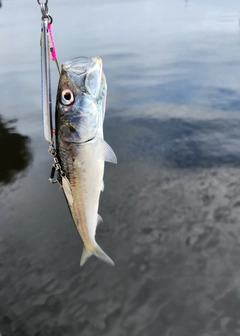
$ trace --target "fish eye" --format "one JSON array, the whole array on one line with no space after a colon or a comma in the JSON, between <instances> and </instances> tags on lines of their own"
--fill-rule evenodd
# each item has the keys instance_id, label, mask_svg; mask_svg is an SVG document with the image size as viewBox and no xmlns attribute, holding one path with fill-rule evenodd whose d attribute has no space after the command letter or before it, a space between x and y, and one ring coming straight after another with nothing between
<instances>
[{"instance_id":1,"label":"fish eye","mask_svg":"<svg viewBox=\"0 0 240 336\"><path fill-rule=\"evenodd\" d=\"M61 96L61 100L62 104L67 106L72 104L74 101L74 95L72 91L68 89L64 89L66 90L63 90Z\"/></svg>"}]
</instances>

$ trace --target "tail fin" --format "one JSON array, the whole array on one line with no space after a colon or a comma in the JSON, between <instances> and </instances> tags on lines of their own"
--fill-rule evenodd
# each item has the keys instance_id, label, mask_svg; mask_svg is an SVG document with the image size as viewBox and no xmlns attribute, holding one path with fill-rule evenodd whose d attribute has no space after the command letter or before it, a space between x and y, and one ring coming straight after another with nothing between
<instances>
[{"instance_id":1,"label":"tail fin","mask_svg":"<svg viewBox=\"0 0 240 336\"><path fill-rule=\"evenodd\" d=\"M94 255L98 258L102 260L110 265L114 266L114 263L112 259L101 249L99 245L96 245L95 249L93 250L87 250L84 245L83 250L82 256L80 262L80 266L83 266L88 259L93 255Z\"/></svg>"}]
</instances>

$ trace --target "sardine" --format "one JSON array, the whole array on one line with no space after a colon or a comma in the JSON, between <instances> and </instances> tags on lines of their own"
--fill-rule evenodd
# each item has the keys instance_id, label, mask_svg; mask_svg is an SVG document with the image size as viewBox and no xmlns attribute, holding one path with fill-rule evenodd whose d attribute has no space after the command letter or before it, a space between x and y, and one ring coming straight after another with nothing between
<instances>
[{"instance_id":1,"label":"sardine","mask_svg":"<svg viewBox=\"0 0 240 336\"><path fill-rule=\"evenodd\" d=\"M83 241L84 246L80 263L81 267L92 254L110 264L115 265L112 260L100 247L95 240L95 236L97 225L103 221L98 212L100 194L104 187L103 177L104 173L104 161L117 163L117 159L115 154L109 145L104 141L103 132L103 123L105 114L107 87L106 81L102 66L102 59L98 56L91 59L83 57L76 58L63 64L59 81L56 106L56 135L57 155L62 169L65 175L62 179L62 185L75 225Z\"/></svg>"}]
</instances>

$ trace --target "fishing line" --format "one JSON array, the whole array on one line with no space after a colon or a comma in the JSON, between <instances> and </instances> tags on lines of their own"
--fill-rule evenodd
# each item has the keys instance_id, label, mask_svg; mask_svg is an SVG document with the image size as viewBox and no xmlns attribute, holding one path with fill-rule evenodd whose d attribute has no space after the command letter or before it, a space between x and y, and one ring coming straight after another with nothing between
<instances>
[{"instance_id":1,"label":"fishing line","mask_svg":"<svg viewBox=\"0 0 240 336\"><path fill-rule=\"evenodd\" d=\"M60 70L59 65L57 59L57 55L54 41L52 33L51 25L53 20L50 20L52 21L48 23L48 29L51 45L50 50L53 62L54 60L55 62L60 76Z\"/></svg>"}]
</instances>

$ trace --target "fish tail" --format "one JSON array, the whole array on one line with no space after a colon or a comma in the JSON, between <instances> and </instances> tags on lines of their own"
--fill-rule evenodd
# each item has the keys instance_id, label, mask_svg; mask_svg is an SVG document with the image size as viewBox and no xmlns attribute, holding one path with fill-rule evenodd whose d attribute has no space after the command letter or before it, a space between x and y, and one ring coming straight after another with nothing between
<instances>
[{"instance_id":1,"label":"fish tail","mask_svg":"<svg viewBox=\"0 0 240 336\"><path fill-rule=\"evenodd\" d=\"M83 250L82 256L80 262L80 266L83 266L88 259L93 255L94 255L98 258L102 260L110 265L114 266L114 263L112 259L102 250L100 246L96 244L95 248L92 250L88 250L84 245Z\"/></svg>"}]
</instances>

